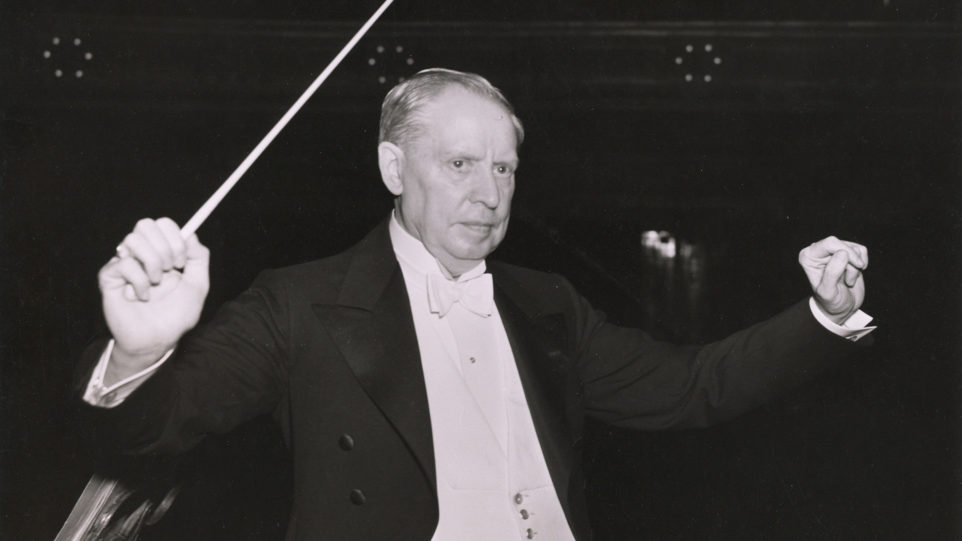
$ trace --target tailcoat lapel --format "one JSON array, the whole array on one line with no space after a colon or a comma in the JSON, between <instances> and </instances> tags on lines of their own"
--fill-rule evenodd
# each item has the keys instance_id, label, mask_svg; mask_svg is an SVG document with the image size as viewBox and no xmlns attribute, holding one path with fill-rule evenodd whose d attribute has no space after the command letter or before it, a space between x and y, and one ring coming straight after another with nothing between
<instances>
[{"instance_id":1,"label":"tailcoat lapel","mask_svg":"<svg viewBox=\"0 0 962 541\"><path fill-rule=\"evenodd\" d=\"M313 308L361 385L408 446L432 486L437 487L429 409L416 334L403 277L395 258L386 221L365 238L354 250L336 302L315 304ZM527 292L526 287L500 265L494 263L489 266L495 283L495 299L511 345L534 424L551 476L565 511L570 511L567 495L571 471L576 459L574 434L580 434L580 427L570 426L570 419L580 419L580 415L571 415L568 394L579 390L570 388L574 380L568 373L570 364L565 356L567 335L562 314L542 311L540 303Z\"/></svg>"},{"instance_id":2,"label":"tailcoat lapel","mask_svg":"<svg viewBox=\"0 0 962 541\"><path fill-rule=\"evenodd\" d=\"M314 311L325 326L360 384L405 442L434 488L436 484L430 417L419 350L404 280L391 246L386 221L370 234L354 249L336 304L314 304Z\"/></svg>"}]
</instances>

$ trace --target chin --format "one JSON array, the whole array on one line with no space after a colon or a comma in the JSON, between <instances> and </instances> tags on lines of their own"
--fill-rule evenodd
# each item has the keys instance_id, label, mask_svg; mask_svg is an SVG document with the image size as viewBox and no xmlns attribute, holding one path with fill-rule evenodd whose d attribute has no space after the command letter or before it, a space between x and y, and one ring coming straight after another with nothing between
<instances>
[{"instance_id":1,"label":"chin","mask_svg":"<svg viewBox=\"0 0 962 541\"><path fill-rule=\"evenodd\" d=\"M485 258L496 249L501 240L490 238L482 242L462 243L456 253L459 259L468 260L480 260Z\"/></svg>"}]
</instances>

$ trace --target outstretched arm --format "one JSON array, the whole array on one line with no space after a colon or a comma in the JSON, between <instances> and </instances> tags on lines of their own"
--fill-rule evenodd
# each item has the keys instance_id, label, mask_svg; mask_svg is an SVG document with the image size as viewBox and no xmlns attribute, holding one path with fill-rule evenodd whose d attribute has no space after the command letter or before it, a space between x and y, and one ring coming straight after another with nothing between
<instances>
[{"instance_id":1,"label":"outstretched arm","mask_svg":"<svg viewBox=\"0 0 962 541\"><path fill-rule=\"evenodd\" d=\"M606 323L603 316L575 294L575 304L581 307L570 312L584 316L572 325L583 332L577 340L581 382L584 386L587 413L610 423L638 429L684 428L705 426L729 419L769 400L833 367L853 351L851 342L872 329L843 329L853 335L839 333L825 324L842 325L858 312L866 293L862 272L868 265L868 251L864 246L829 237L802 250L799 259L813 289L812 301L797 304L778 315L716 342L700 346L679 346L655 341L639 330L621 328ZM815 310L826 317L812 317Z\"/></svg>"}]
</instances>

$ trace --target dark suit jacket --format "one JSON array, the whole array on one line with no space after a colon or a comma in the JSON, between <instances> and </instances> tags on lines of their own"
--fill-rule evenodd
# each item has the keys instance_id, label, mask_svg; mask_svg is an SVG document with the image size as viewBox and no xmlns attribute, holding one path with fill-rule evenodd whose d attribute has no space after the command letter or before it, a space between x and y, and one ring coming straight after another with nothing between
<instances>
[{"instance_id":1,"label":"dark suit jacket","mask_svg":"<svg viewBox=\"0 0 962 541\"><path fill-rule=\"evenodd\" d=\"M417 342L403 278L394 256L385 222L350 250L333 257L261 275L249 290L222 308L212 321L183 339L174 358L116 409L89 408L91 432L100 440L130 453L175 453L187 449L209 433L222 433L258 414L272 411L293 454L295 492L287 539L429 540L438 519L431 425ZM580 462L584 415L590 415L608 423L644 430L703 426L734 417L835 364L852 346L818 326L805 302L729 338L703 347L675 346L655 341L641 331L613 326L561 277L490 261L497 304L507 330L537 432L558 496L577 539L590 539Z\"/></svg>"}]
</instances>

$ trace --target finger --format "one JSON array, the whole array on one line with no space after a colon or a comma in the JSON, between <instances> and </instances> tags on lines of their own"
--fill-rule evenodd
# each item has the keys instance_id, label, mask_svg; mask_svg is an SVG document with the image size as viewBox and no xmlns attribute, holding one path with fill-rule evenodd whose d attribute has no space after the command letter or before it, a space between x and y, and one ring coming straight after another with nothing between
<instances>
[{"instance_id":1,"label":"finger","mask_svg":"<svg viewBox=\"0 0 962 541\"><path fill-rule=\"evenodd\" d=\"M837 251L844 246L836 237L830 236L814 243L802 251L805 257L812 261L826 262Z\"/></svg>"},{"instance_id":2,"label":"finger","mask_svg":"<svg viewBox=\"0 0 962 541\"><path fill-rule=\"evenodd\" d=\"M831 298L837 291L838 285L842 278L848 263L848 251L839 251L834 254L826 265L818 289L819 295L826 299Z\"/></svg>"},{"instance_id":3,"label":"finger","mask_svg":"<svg viewBox=\"0 0 962 541\"><path fill-rule=\"evenodd\" d=\"M824 264L836 253L840 251L844 251L848 252L849 260L850 264L860 269L864 269L867 265L868 261L868 253L867 248L859 244L853 242L841 240L834 236L830 236L817 242L802 250L799 255L799 261L803 266L808 265L818 266Z\"/></svg>"},{"instance_id":4,"label":"finger","mask_svg":"<svg viewBox=\"0 0 962 541\"><path fill-rule=\"evenodd\" d=\"M808 279L813 290L817 290L823 280L824 270L825 266L830 260L835 251L830 249L833 242L837 240L833 237L829 237L816 242L804 248L799 252L798 261Z\"/></svg>"},{"instance_id":5,"label":"finger","mask_svg":"<svg viewBox=\"0 0 962 541\"><path fill-rule=\"evenodd\" d=\"M98 271L98 283L101 291L103 291L114 288L123 283L122 277L119 276L119 272L117 270L117 266L121 259L119 256L114 256Z\"/></svg>"},{"instance_id":6,"label":"finger","mask_svg":"<svg viewBox=\"0 0 962 541\"><path fill-rule=\"evenodd\" d=\"M173 258L173 267L181 269L185 266L187 257L186 252L186 244L181 235L181 231L179 227L172 219L166 217L158 219L156 223L161 232L170 246Z\"/></svg>"},{"instance_id":7,"label":"finger","mask_svg":"<svg viewBox=\"0 0 962 541\"><path fill-rule=\"evenodd\" d=\"M858 279L861 274L861 271L850 263L845 266L844 275L844 282L849 288L854 287Z\"/></svg>"},{"instance_id":8,"label":"finger","mask_svg":"<svg viewBox=\"0 0 962 541\"><path fill-rule=\"evenodd\" d=\"M868 249L863 245L849 241L843 241L848 247L850 251L854 252L857 257L856 259L852 260L854 265L863 270L867 268L869 262L868 253Z\"/></svg>"},{"instance_id":9,"label":"finger","mask_svg":"<svg viewBox=\"0 0 962 541\"><path fill-rule=\"evenodd\" d=\"M115 270L123 280L126 286L132 287L136 298L142 301L148 301L150 297L151 280L140 263L136 260L132 258L122 258L116 265ZM129 294L125 297L129 298Z\"/></svg>"},{"instance_id":10,"label":"finger","mask_svg":"<svg viewBox=\"0 0 962 541\"><path fill-rule=\"evenodd\" d=\"M151 242L138 232L132 232L126 236L121 245L126 249L127 255L121 261L131 260L140 265L152 283L156 284L161 281L164 270L162 260Z\"/></svg>"},{"instance_id":11,"label":"finger","mask_svg":"<svg viewBox=\"0 0 962 541\"><path fill-rule=\"evenodd\" d=\"M141 219L136 225L134 231L144 237L153 247L160 259L161 269L164 271L172 270L174 263L173 251L170 244L156 221L151 219Z\"/></svg>"}]
</instances>

